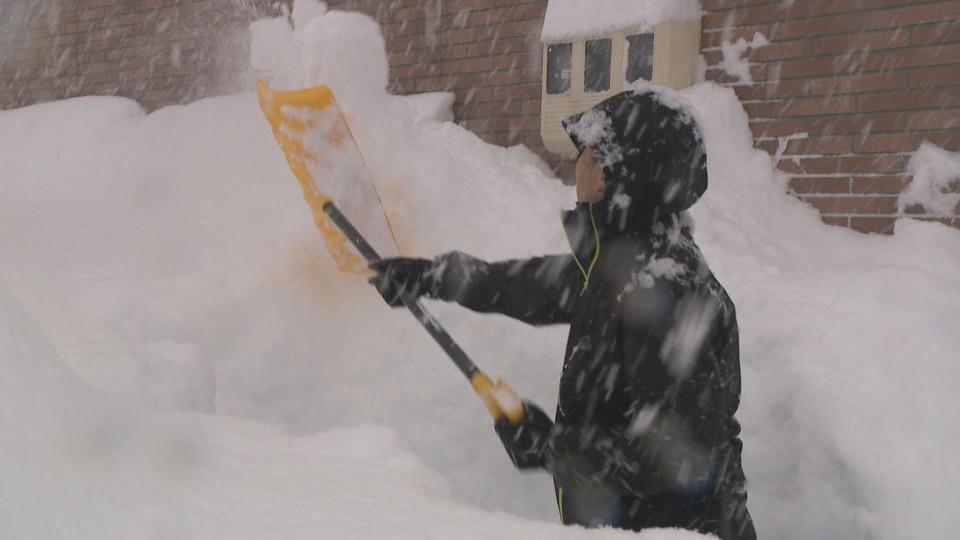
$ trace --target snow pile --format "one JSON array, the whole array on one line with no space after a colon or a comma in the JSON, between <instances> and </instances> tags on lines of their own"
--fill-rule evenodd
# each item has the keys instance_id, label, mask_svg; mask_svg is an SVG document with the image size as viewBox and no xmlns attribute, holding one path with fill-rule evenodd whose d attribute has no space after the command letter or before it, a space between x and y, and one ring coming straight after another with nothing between
<instances>
[{"instance_id":1,"label":"snow pile","mask_svg":"<svg viewBox=\"0 0 960 540\"><path fill-rule=\"evenodd\" d=\"M718 66L726 72L730 76L739 78L737 84L748 85L753 84L749 61L744 57L748 50L754 50L761 47L769 45L769 42L763 34L756 32L752 40L748 42L745 38L741 37L735 42L724 42L721 44L722 60Z\"/></svg>"},{"instance_id":2,"label":"snow pile","mask_svg":"<svg viewBox=\"0 0 960 540\"><path fill-rule=\"evenodd\" d=\"M550 478L513 472L480 402L409 313L388 309L361 277L337 273L253 95L236 95L145 113L129 100L85 98L0 113L0 276L50 339L46 343L6 294L0 293L0 437L5 459L0 461L0 538L110 538L631 537L622 533L559 528ZM699 111L709 155L711 188L692 211L705 257L738 306L745 389L741 408L751 511L764 538L949 538L956 527L950 503L960 475L954 461L960 443L956 320L960 320L960 233L939 224L900 220L893 237L867 236L822 225L814 209L786 195L785 178L773 171L770 156L754 149L746 115L732 90L704 83L681 93ZM488 259L564 251L557 210L573 203L572 189L562 187L525 148L493 148L454 124L439 120L438 98L399 98L366 86L382 75L341 71L350 66L382 66L381 49L332 50L296 64L301 81L320 82L321 66L336 66L339 99L354 117L404 253L429 256L455 247ZM479 364L549 410L554 406L566 328L537 328L436 303L429 307ZM294 21L259 22L255 43L306 44L326 17L338 16L342 35L367 34L370 24L299 0ZM261 73L283 73L285 58L265 56ZM213 412L218 416L139 410L143 407ZM695 538L690 534L657 531L649 539ZM70 368L94 388L76 381Z\"/></svg>"},{"instance_id":3,"label":"snow pile","mask_svg":"<svg viewBox=\"0 0 960 540\"><path fill-rule=\"evenodd\" d=\"M699 19L702 13L700 0L592 0L588 2L581 0L549 0L547 7L542 33L542 42L552 42L601 36L621 30L635 28L642 32L648 31L659 24Z\"/></svg>"},{"instance_id":4,"label":"snow pile","mask_svg":"<svg viewBox=\"0 0 960 540\"><path fill-rule=\"evenodd\" d=\"M56 355L38 326L30 320L0 281L0 409L0 438L6 459L0 460L0 534L3 538L88 539L170 538L185 539L339 538L347 539L396 538L400 539L513 537L518 538L638 538L650 540L693 540L702 536L688 533L663 531L637 536L609 530L598 534L554 524L537 523L506 515L484 512L450 501L445 481L415 457L392 429L362 425L299 438L269 426L241 420L170 413L122 411L91 394Z\"/></svg>"},{"instance_id":5,"label":"snow pile","mask_svg":"<svg viewBox=\"0 0 960 540\"><path fill-rule=\"evenodd\" d=\"M932 215L951 217L957 212L960 201L960 153L952 153L926 140L913 155L908 166L908 171L913 177L911 183L898 199L898 209L902 214L909 205L919 205Z\"/></svg>"},{"instance_id":6,"label":"snow pile","mask_svg":"<svg viewBox=\"0 0 960 540\"><path fill-rule=\"evenodd\" d=\"M960 405L955 389L960 372L953 361L960 344L951 322L960 319L960 277L954 270L960 262L960 232L942 225L900 219L894 237L864 236L850 231L822 226L814 209L784 194L786 177L772 171L768 154L748 149L752 139L746 116L731 90L701 84L683 93L702 112L712 181L705 197L692 211L697 223L697 238L713 268L737 304L741 330L744 390L740 417L744 424L745 464L750 485L751 511L758 520L760 534L777 538L862 538L947 537L955 524L944 504L960 478L951 456L960 450L960 430L952 417Z\"/></svg>"}]
</instances>

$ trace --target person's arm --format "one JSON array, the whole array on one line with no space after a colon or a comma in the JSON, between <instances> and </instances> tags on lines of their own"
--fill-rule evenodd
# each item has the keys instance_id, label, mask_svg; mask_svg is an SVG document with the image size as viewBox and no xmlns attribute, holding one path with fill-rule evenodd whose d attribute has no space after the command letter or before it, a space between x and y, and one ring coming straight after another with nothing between
<instances>
[{"instance_id":1,"label":"person's arm","mask_svg":"<svg viewBox=\"0 0 960 540\"><path fill-rule=\"evenodd\" d=\"M570 307L582 284L578 283L579 276L572 255L559 255L536 257L528 259L487 262L460 252L450 252L434 259L431 271L435 285L428 288L427 297L455 302L471 310L484 313L499 313L535 325L569 323L571 318Z\"/></svg>"},{"instance_id":2,"label":"person's arm","mask_svg":"<svg viewBox=\"0 0 960 540\"><path fill-rule=\"evenodd\" d=\"M402 306L402 296L417 298L424 297L454 302L477 312L503 314L534 325L569 323L571 317L570 308L582 285L572 255L557 255L488 263L460 252L451 252L432 259L397 257L374 262L369 266L378 273L370 279L390 306L397 307Z\"/></svg>"}]
</instances>

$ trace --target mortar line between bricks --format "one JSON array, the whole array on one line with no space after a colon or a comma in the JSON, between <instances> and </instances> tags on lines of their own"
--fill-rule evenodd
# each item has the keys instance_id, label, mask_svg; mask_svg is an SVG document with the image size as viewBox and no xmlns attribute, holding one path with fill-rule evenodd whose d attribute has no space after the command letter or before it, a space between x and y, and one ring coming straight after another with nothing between
<instances>
[{"instance_id":1,"label":"mortar line between bricks","mask_svg":"<svg viewBox=\"0 0 960 540\"><path fill-rule=\"evenodd\" d=\"M857 117L862 120L865 117L893 114L913 114L926 112L935 113L944 113L956 111L960 111L960 105L956 106L935 109L931 108L915 109L901 109L863 112L854 111L850 112L801 115L792 115L779 117L759 116L750 118L750 122L779 122L791 120L804 120L820 118L826 119L840 117ZM956 129L959 125L954 128L942 128L945 129Z\"/></svg>"},{"instance_id":2,"label":"mortar line between bricks","mask_svg":"<svg viewBox=\"0 0 960 540\"><path fill-rule=\"evenodd\" d=\"M810 192L808 193L796 193L796 195L805 198L825 199L834 198L845 198L868 199L876 198L877 199L884 199L899 198L900 194L878 193L850 192Z\"/></svg>"},{"instance_id":3,"label":"mortar line between bricks","mask_svg":"<svg viewBox=\"0 0 960 540\"><path fill-rule=\"evenodd\" d=\"M912 50L930 47L960 43L960 37L947 38L943 41L932 41L927 43L911 44L900 47L871 48L870 52L884 52L902 50ZM757 61L757 63L769 63L801 59L829 57L832 56L842 56L848 53L836 53L808 54L794 57L768 60ZM832 36L816 35L815 36L803 37L787 40L771 41L771 45L780 44L793 44L799 42L818 39ZM701 48L701 53L712 52L722 52L722 47ZM848 35L853 34L862 35L871 32L855 32L846 34L835 34L833 36ZM937 25L941 23L923 23L911 27L931 25ZM889 32L891 29L886 29L881 32ZM762 46L757 49L750 49L753 50L763 49ZM861 49L851 49L854 50L863 50Z\"/></svg>"},{"instance_id":4,"label":"mortar line between bricks","mask_svg":"<svg viewBox=\"0 0 960 540\"><path fill-rule=\"evenodd\" d=\"M780 172L794 178L818 178L841 179L871 179L892 177L909 177L909 174L887 173L852 173L848 172L844 173L790 173L777 169Z\"/></svg>"},{"instance_id":5,"label":"mortar line between bricks","mask_svg":"<svg viewBox=\"0 0 960 540\"><path fill-rule=\"evenodd\" d=\"M837 96L854 96L871 95L900 92L920 92L936 90L960 90L960 85L954 84L948 84L940 86L906 86L899 88L895 88L879 90L866 90L843 92L837 92L826 94L813 94L787 95L780 97L773 97L761 99L741 99L741 104L765 103L770 102L787 101L796 99L823 98L831 98ZM769 81L768 85L778 85L780 81ZM817 80L827 80L833 77L818 77ZM730 88L747 87L743 85L731 85ZM960 69L960 63L958 63L958 69Z\"/></svg>"},{"instance_id":6,"label":"mortar line between bricks","mask_svg":"<svg viewBox=\"0 0 960 540\"><path fill-rule=\"evenodd\" d=\"M851 51L858 52L865 51L864 60L871 54L888 54L892 56L900 53L911 52L919 50L960 44L960 38L955 41L941 42L879 49L851 49ZM793 58L753 61L747 63L751 66L762 66L792 61L852 57L849 51L848 53L839 53L811 54ZM954 65L960 62L952 62L945 64L941 64L878 69L874 71L891 72L904 71L911 69L949 65ZM716 70L721 70L720 64L707 65L707 71ZM872 73L873 71L863 72L859 71L855 73ZM811 76L802 76L794 78L808 78Z\"/></svg>"},{"instance_id":7,"label":"mortar line between bricks","mask_svg":"<svg viewBox=\"0 0 960 540\"><path fill-rule=\"evenodd\" d=\"M757 26L765 24L771 24L783 22L802 21L808 21L820 18L860 15L890 11L911 7L942 3L947 3L943 0L912 0L909 4L905 4L896 6L887 6L858 9L853 9L849 11L840 11L828 13L817 14L815 8L813 15L789 17L790 19L765 21L744 25L744 27ZM724 12L739 11L746 12L760 7L769 6L778 2L774 2L767 4L762 4L747 6L740 6L710 10L704 10L704 15L719 14ZM715 28L711 27L710 30L722 30L722 28ZM731 28L738 28L738 26L731 26Z\"/></svg>"}]
</instances>

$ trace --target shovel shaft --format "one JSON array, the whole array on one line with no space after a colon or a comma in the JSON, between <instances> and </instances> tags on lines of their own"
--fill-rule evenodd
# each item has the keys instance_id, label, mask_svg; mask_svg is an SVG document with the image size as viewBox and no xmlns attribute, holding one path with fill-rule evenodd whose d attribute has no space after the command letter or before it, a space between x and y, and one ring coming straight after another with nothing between
<instances>
[{"instance_id":1,"label":"shovel shaft","mask_svg":"<svg viewBox=\"0 0 960 540\"><path fill-rule=\"evenodd\" d=\"M509 385L501 379L494 383L466 354L433 316L426 311L417 299L404 294L401 299L406 307L429 333L468 380L487 408L495 421L505 417L513 424L518 424L525 415L522 402ZM344 234L368 262L374 262L382 259L376 251L333 203L328 201L323 207L323 211Z\"/></svg>"},{"instance_id":2,"label":"shovel shaft","mask_svg":"<svg viewBox=\"0 0 960 540\"><path fill-rule=\"evenodd\" d=\"M407 295L402 295L401 299L406 307L422 325L466 377L472 382L480 370L435 318L425 310L418 300ZM331 201L324 205L323 209L326 214L341 230L348 239L368 262L380 261L381 257L362 235Z\"/></svg>"}]
</instances>

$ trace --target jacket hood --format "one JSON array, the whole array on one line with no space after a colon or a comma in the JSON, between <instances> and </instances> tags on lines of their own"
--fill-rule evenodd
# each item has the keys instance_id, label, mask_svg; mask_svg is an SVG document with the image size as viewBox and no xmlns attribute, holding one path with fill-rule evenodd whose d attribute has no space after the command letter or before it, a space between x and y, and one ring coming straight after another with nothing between
<instances>
[{"instance_id":1,"label":"jacket hood","mask_svg":"<svg viewBox=\"0 0 960 540\"><path fill-rule=\"evenodd\" d=\"M605 194L603 200L595 205L597 219L607 232L628 232L651 226L655 222L688 209L700 198L707 188L707 156L702 133L692 106L670 89L649 88L640 90L629 90L608 98L587 111L573 115L562 121L565 130L579 151L589 149L603 166L605 182Z\"/></svg>"}]
</instances>

